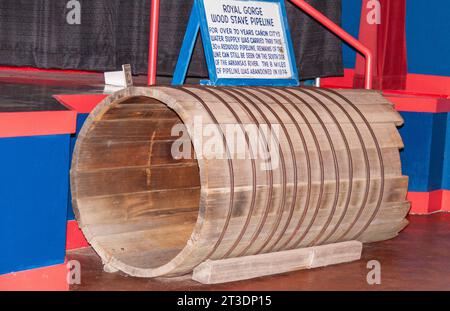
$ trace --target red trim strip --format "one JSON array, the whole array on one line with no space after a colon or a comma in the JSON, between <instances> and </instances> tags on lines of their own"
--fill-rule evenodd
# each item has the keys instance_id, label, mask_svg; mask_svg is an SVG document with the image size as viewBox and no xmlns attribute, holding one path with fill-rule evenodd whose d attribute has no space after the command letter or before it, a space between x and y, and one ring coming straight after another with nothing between
<instances>
[{"instance_id":1,"label":"red trim strip","mask_svg":"<svg viewBox=\"0 0 450 311\"><path fill-rule=\"evenodd\" d=\"M69 285L67 281L68 268L66 263L47 267L28 270L1 275L0 276L0 291L69 291Z\"/></svg>"},{"instance_id":2,"label":"red trim strip","mask_svg":"<svg viewBox=\"0 0 450 311\"><path fill-rule=\"evenodd\" d=\"M13 70L14 71L35 72L59 73L66 73L87 74L98 74L98 72L94 71L77 70L59 69L45 69L33 67L24 67L4 66L0 66L0 71L9 71Z\"/></svg>"},{"instance_id":3,"label":"red trim strip","mask_svg":"<svg viewBox=\"0 0 450 311\"><path fill-rule=\"evenodd\" d=\"M62 78L54 76L47 78L38 77L30 74L30 75L19 77L0 77L0 83L19 84L35 85L44 86L58 86L72 88L78 85L83 85L88 86L90 84L96 83L94 79L88 81L85 79L80 79L76 80L68 78L67 79L68 75L64 74ZM97 84L104 83L102 79L97 80Z\"/></svg>"},{"instance_id":4,"label":"red trim strip","mask_svg":"<svg viewBox=\"0 0 450 311\"><path fill-rule=\"evenodd\" d=\"M407 79L406 86L406 90L411 92L415 92L425 94L431 94L448 98L450 94L450 77L445 76L441 76L418 74L408 74Z\"/></svg>"},{"instance_id":5,"label":"red trim strip","mask_svg":"<svg viewBox=\"0 0 450 311\"><path fill-rule=\"evenodd\" d=\"M428 97L435 98L450 99L450 96L442 94L421 93L412 91L402 90L392 90L388 89L383 91L383 94L394 95L392 96L399 95L407 95L411 96Z\"/></svg>"},{"instance_id":6,"label":"red trim strip","mask_svg":"<svg viewBox=\"0 0 450 311\"><path fill-rule=\"evenodd\" d=\"M428 214L439 211L443 211L450 212L450 190L438 190L430 192L408 192L407 198L411 203L411 208L410 213L413 214L420 214L418 215Z\"/></svg>"},{"instance_id":7,"label":"red trim strip","mask_svg":"<svg viewBox=\"0 0 450 311\"><path fill-rule=\"evenodd\" d=\"M353 88L353 83L355 71L354 69L344 69L344 76L337 77L333 77L321 78L321 87L332 88Z\"/></svg>"},{"instance_id":8,"label":"red trim strip","mask_svg":"<svg viewBox=\"0 0 450 311\"><path fill-rule=\"evenodd\" d=\"M69 220L67 223L66 247L66 250L78 249L80 248L89 247L90 245L87 241L79 227L77 221L73 220Z\"/></svg>"},{"instance_id":9,"label":"red trim strip","mask_svg":"<svg viewBox=\"0 0 450 311\"><path fill-rule=\"evenodd\" d=\"M412 95L424 96L446 98L450 98L450 77L445 76L441 76L418 74L408 74L407 77L406 86L406 90L383 90L383 93L407 94ZM355 72L355 69L346 68L348 69L344 69L344 76L340 77L330 77L321 79L321 86L329 88L353 88L353 84Z\"/></svg>"},{"instance_id":10,"label":"red trim strip","mask_svg":"<svg viewBox=\"0 0 450 311\"><path fill-rule=\"evenodd\" d=\"M76 129L76 111L43 111L41 112L10 112L0 113L0 138L10 137L31 136L53 135L60 134L68 134L75 133Z\"/></svg>"},{"instance_id":11,"label":"red trim strip","mask_svg":"<svg viewBox=\"0 0 450 311\"><path fill-rule=\"evenodd\" d=\"M53 97L61 103L70 109L75 111L79 113L90 113L101 101L105 99L108 95L102 94L76 94L72 95L54 95Z\"/></svg>"},{"instance_id":12,"label":"red trim strip","mask_svg":"<svg viewBox=\"0 0 450 311\"><path fill-rule=\"evenodd\" d=\"M408 95L402 96L395 96L384 93L385 96L394 104L397 111L412 112L440 113L450 112L450 99L436 98L437 97L412 96Z\"/></svg>"},{"instance_id":13,"label":"red trim strip","mask_svg":"<svg viewBox=\"0 0 450 311\"><path fill-rule=\"evenodd\" d=\"M449 190L445 190L442 192L441 201L441 210L445 212L450 212L450 192Z\"/></svg>"}]
</instances>

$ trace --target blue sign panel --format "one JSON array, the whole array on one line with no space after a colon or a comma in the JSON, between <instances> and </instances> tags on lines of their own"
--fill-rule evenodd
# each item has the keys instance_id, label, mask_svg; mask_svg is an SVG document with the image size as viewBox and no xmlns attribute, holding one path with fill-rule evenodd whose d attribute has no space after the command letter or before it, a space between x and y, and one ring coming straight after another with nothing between
<instances>
[{"instance_id":1,"label":"blue sign panel","mask_svg":"<svg viewBox=\"0 0 450 311\"><path fill-rule=\"evenodd\" d=\"M283 0L195 0L175 71L172 85L180 85L184 83L198 33L200 31L202 38L209 74L209 80L202 83L210 85L252 85L295 86L299 84L298 74Z\"/></svg>"}]
</instances>

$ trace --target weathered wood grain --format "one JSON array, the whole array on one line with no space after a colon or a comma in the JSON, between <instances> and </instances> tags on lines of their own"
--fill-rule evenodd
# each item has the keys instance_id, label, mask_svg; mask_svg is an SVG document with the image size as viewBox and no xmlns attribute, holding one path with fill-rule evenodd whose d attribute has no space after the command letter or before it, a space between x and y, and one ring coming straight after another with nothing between
<instances>
[{"instance_id":1,"label":"weathered wood grain","mask_svg":"<svg viewBox=\"0 0 450 311\"><path fill-rule=\"evenodd\" d=\"M188 273L207 260L240 264L242 255L262 263L238 277L259 277L268 257L274 263L267 272L288 271L296 265L283 252L297 252L299 258L308 258L308 248L324 250L315 264L320 266L344 260L332 247L346 241L372 242L395 237L407 224L405 217L410 207L406 199L408 180L401 172L399 149L404 146L396 127L404 122L390 103L378 91L330 90L299 88L212 88L193 86L178 88L159 86L148 88L132 87L111 95L92 112L81 131L75 148L71 171L71 187L75 214L86 237L111 271L116 269L138 277L174 276ZM216 150L206 148L202 130L212 124L218 136ZM185 142L191 151L187 158L173 157L174 142ZM226 279L231 264L214 274L215 282ZM179 124L188 131L187 135L171 129ZM278 130L276 137L270 137L264 128ZM247 126L254 127L256 136L242 130ZM228 134L229 125L241 132ZM256 139L259 144L255 150L251 148ZM233 140L240 135L241 141Z\"/></svg>"},{"instance_id":2,"label":"weathered wood grain","mask_svg":"<svg viewBox=\"0 0 450 311\"><path fill-rule=\"evenodd\" d=\"M358 241L350 241L332 244L271 253L218 260L208 260L202 263L193 270L192 279L203 284L214 284L230 282L284 273L298 270L316 268L359 260L361 257L362 247L362 243Z\"/></svg>"}]
</instances>

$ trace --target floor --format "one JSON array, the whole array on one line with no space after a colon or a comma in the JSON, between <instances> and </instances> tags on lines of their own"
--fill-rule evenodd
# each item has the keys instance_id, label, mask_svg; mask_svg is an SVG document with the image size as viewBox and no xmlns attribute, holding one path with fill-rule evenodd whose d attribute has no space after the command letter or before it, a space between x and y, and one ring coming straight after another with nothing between
<instances>
[{"instance_id":1,"label":"floor","mask_svg":"<svg viewBox=\"0 0 450 311\"><path fill-rule=\"evenodd\" d=\"M150 290L154 291L161 290L297 290L450 290L450 213L437 213L429 216L409 216L410 224L397 238L388 241L366 244L363 249L362 260L330 267L299 271L275 276L211 286L202 285L191 280L188 276L175 279L144 279L131 277L124 275L119 272L110 274L103 271L100 259L91 248L86 248L68 252L68 260L78 260L81 264L81 285L71 285L71 290ZM366 280L369 270L366 266L369 260L376 260L380 262L381 268L381 285L369 285Z\"/></svg>"}]
</instances>

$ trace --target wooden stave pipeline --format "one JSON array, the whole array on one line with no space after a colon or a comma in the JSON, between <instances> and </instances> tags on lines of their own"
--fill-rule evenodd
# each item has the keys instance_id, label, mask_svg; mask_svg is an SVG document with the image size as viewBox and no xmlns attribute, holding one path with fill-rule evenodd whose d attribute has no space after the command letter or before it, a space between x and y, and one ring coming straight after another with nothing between
<instances>
[{"instance_id":1,"label":"wooden stave pipeline","mask_svg":"<svg viewBox=\"0 0 450 311\"><path fill-rule=\"evenodd\" d=\"M367 242L393 238L407 223L404 218L410 206L406 200L407 178L402 176L398 150L403 145L394 126L402 123L401 117L379 93L370 91L306 89L302 88L213 88L190 86L179 88L159 86L148 88L132 87L114 94L106 99L92 112L80 133L74 153L71 174L74 211L83 233L105 263L130 275L145 277L170 276L188 273L203 260L233 257L356 239ZM193 168L198 166L198 187L171 190L165 199L155 199L156 191L141 189L127 189L132 192L115 194L126 188L126 184L115 189L113 181L130 179L132 184L153 177L161 168L150 166L153 157L146 147L160 144L158 140L142 143L132 154L127 154L127 144L138 143L149 133L142 130L152 124L152 117L167 126L162 120L179 118L193 135L193 116L201 116L204 123L217 124L238 123L251 124L266 123L281 124L281 155L284 159L284 168L261 172L256 169L261 164L259 160L199 159L194 163L188 161L189 173L181 179L191 180ZM104 164L118 165L114 157L121 161L129 175L110 173ZM175 242L168 242L169 227L174 228ZM191 205L175 197L176 193L189 198ZM165 207L162 211L155 208L153 201ZM150 187L168 181L154 180ZM198 198L198 215L192 203ZM171 204L183 207L170 209L166 206ZM104 162L92 164L98 156ZM310 147L302 152L298 145ZM141 170L138 177L133 176L135 170ZM293 190L297 195L298 201L293 200ZM97 148L107 148L102 154ZM171 226L171 221L182 223ZM141 121L145 126L137 126Z\"/></svg>"}]
</instances>

